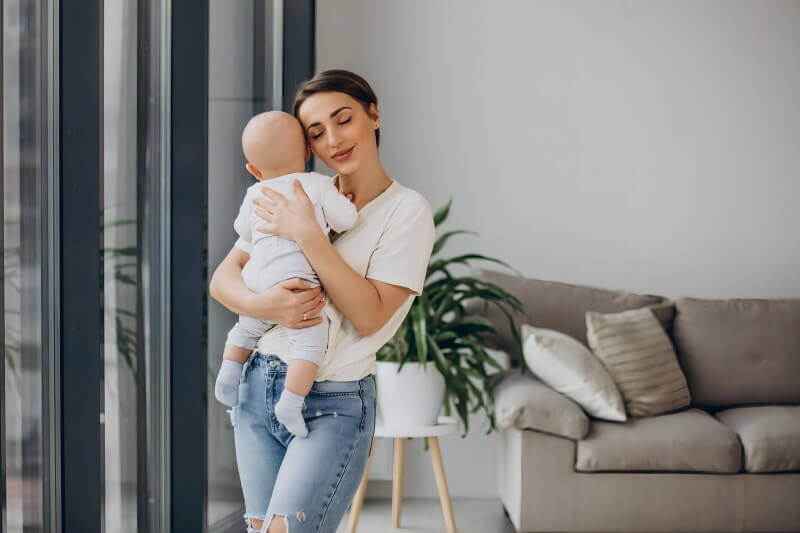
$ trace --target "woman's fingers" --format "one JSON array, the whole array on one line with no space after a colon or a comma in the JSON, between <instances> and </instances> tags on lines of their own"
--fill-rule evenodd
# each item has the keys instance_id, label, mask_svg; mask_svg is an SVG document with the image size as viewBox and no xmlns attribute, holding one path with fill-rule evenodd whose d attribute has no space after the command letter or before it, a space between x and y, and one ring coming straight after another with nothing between
<instances>
[{"instance_id":1,"label":"woman's fingers","mask_svg":"<svg viewBox=\"0 0 800 533\"><path fill-rule=\"evenodd\" d=\"M324 296L321 292L312 298L303 303L301 307L302 311L309 317L318 312L323 308L325 304Z\"/></svg>"},{"instance_id":2,"label":"woman's fingers","mask_svg":"<svg viewBox=\"0 0 800 533\"><path fill-rule=\"evenodd\" d=\"M258 207L265 209L271 205L272 205L272 202L264 199L265 198L260 197L257 197L253 198L252 203Z\"/></svg>"},{"instance_id":3,"label":"woman's fingers","mask_svg":"<svg viewBox=\"0 0 800 533\"><path fill-rule=\"evenodd\" d=\"M303 320L302 320L293 325L291 329L300 329L310 327L319 324L322 320L322 318L318 316Z\"/></svg>"},{"instance_id":4,"label":"woman's fingers","mask_svg":"<svg viewBox=\"0 0 800 533\"><path fill-rule=\"evenodd\" d=\"M301 183L297 178L293 182L293 191L297 200L303 202L311 202L304 190Z\"/></svg>"},{"instance_id":5,"label":"woman's fingers","mask_svg":"<svg viewBox=\"0 0 800 533\"><path fill-rule=\"evenodd\" d=\"M312 288L311 284L307 281L301 278L292 278L287 280L280 282L280 286L286 289L291 290L301 290L308 289ZM314 288L319 288L318 286Z\"/></svg>"},{"instance_id":6,"label":"woman's fingers","mask_svg":"<svg viewBox=\"0 0 800 533\"><path fill-rule=\"evenodd\" d=\"M260 202L267 203L271 200L272 202L277 203L282 205L287 203L287 199L280 193L266 186L262 186L260 190L263 195L267 197L267 199L260 197L256 197L253 202L261 206Z\"/></svg>"},{"instance_id":7,"label":"woman's fingers","mask_svg":"<svg viewBox=\"0 0 800 533\"><path fill-rule=\"evenodd\" d=\"M277 234L277 228L273 225L267 225L261 224L263 225L260 225L256 228L258 232L275 234L276 232Z\"/></svg>"},{"instance_id":8,"label":"woman's fingers","mask_svg":"<svg viewBox=\"0 0 800 533\"><path fill-rule=\"evenodd\" d=\"M323 299L322 298L315 308L311 310L312 311L306 315L308 316L315 316L323 310L327 302Z\"/></svg>"}]
</instances>

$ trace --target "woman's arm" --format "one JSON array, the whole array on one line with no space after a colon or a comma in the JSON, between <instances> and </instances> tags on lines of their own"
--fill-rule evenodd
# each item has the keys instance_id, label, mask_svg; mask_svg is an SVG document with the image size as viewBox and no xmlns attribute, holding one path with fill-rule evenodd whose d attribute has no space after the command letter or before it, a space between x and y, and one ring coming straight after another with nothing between
<instances>
[{"instance_id":1,"label":"woman's arm","mask_svg":"<svg viewBox=\"0 0 800 533\"><path fill-rule=\"evenodd\" d=\"M307 240L298 243L317 274L329 297L337 307L353 324L362 336L368 336L381 328L391 317L412 291L408 288L365 278L347 264L321 231Z\"/></svg>"},{"instance_id":2,"label":"woman's arm","mask_svg":"<svg viewBox=\"0 0 800 533\"><path fill-rule=\"evenodd\" d=\"M321 322L321 317L316 316L325 306L322 289L318 287L312 288L306 281L296 278L284 281L261 293L255 293L246 286L240 274L250 255L234 246L212 275L209 286L209 294L228 309L238 314L268 320L292 328L303 328L312 326ZM302 319L305 312L307 319Z\"/></svg>"}]
</instances>

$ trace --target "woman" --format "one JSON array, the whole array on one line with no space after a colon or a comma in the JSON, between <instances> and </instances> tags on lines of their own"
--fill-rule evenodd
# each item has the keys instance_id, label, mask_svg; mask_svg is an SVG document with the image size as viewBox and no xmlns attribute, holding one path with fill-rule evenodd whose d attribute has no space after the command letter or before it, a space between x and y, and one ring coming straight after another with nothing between
<instances>
[{"instance_id":1,"label":"woman","mask_svg":"<svg viewBox=\"0 0 800 533\"><path fill-rule=\"evenodd\" d=\"M326 304L320 288L309 289L304 280L288 280L258 295L247 290L240 272L248 257L249 243L238 241L214 274L210 287L211 296L234 312L279 323L264 335L242 371L238 404L233 411L237 461L245 499L248 531L289 532L335 532L358 487L371 447L375 424L375 352L395 333L410 308L413 298L421 293L434 239L433 216L426 198L388 177L379 159L380 121L376 96L366 81L354 73L337 70L322 72L300 86L295 99L294 114L300 120L312 152L337 173L333 184L353 201L360 215L354 228L334 237L333 244L316 223L311 204L298 182L294 185L295 202L266 189L256 211L266 222L264 230L296 241L317 273L329 299L330 310L341 317L341 328L331 335L328 350L305 402L304 419L309 431L306 439L296 439L276 420L273 408L282 391L287 364L279 357L288 351L286 328L310 327L321 320L316 316Z\"/></svg>"}]
</instances>

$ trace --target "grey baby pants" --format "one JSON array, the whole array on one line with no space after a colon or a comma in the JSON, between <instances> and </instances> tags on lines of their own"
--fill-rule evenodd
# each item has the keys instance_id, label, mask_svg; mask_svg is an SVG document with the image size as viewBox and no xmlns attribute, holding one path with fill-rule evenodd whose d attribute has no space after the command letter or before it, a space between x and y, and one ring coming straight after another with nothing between
<instances>
[{"instance_id":1,"label":"grey baby pants","mask_svg":"<svg viewBox=\"0 0 800 533\"><path fill-rule=\"evenodd\" d=\"M243 280L249 289L256 292L261 292L285 280L293 278L302 278L314 286L320 285L316 274L297 244L293 241L275 236L267 236L254 243L249 259L242 272ZM323 319L319 324L306 328L293 329L287 328L290 349L287 359L304 359L320 365L327 349L329 321L324 312L318 315ZM239 320L228 333L226 344L253 350L261 336L276 324L268 321L240 315Z\"/></svg>"}]
</instances>

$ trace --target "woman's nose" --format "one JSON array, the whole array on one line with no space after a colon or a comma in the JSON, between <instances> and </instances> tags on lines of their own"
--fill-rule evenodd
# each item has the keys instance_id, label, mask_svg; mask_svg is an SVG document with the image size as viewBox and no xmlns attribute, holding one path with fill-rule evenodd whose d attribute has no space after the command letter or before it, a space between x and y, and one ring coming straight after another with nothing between
<instances>
[{"instance_id":1,"label":"woman's nose","mask_svg":"<svg viewBox=\"0 0 800 533\"><path fill-rule=\"evenodd\" d=\"M340 143L339 140L338 136L332 131L330 131L327 136L329 147L334 148L338 147Z\"/></svg>"}]
</instances>

